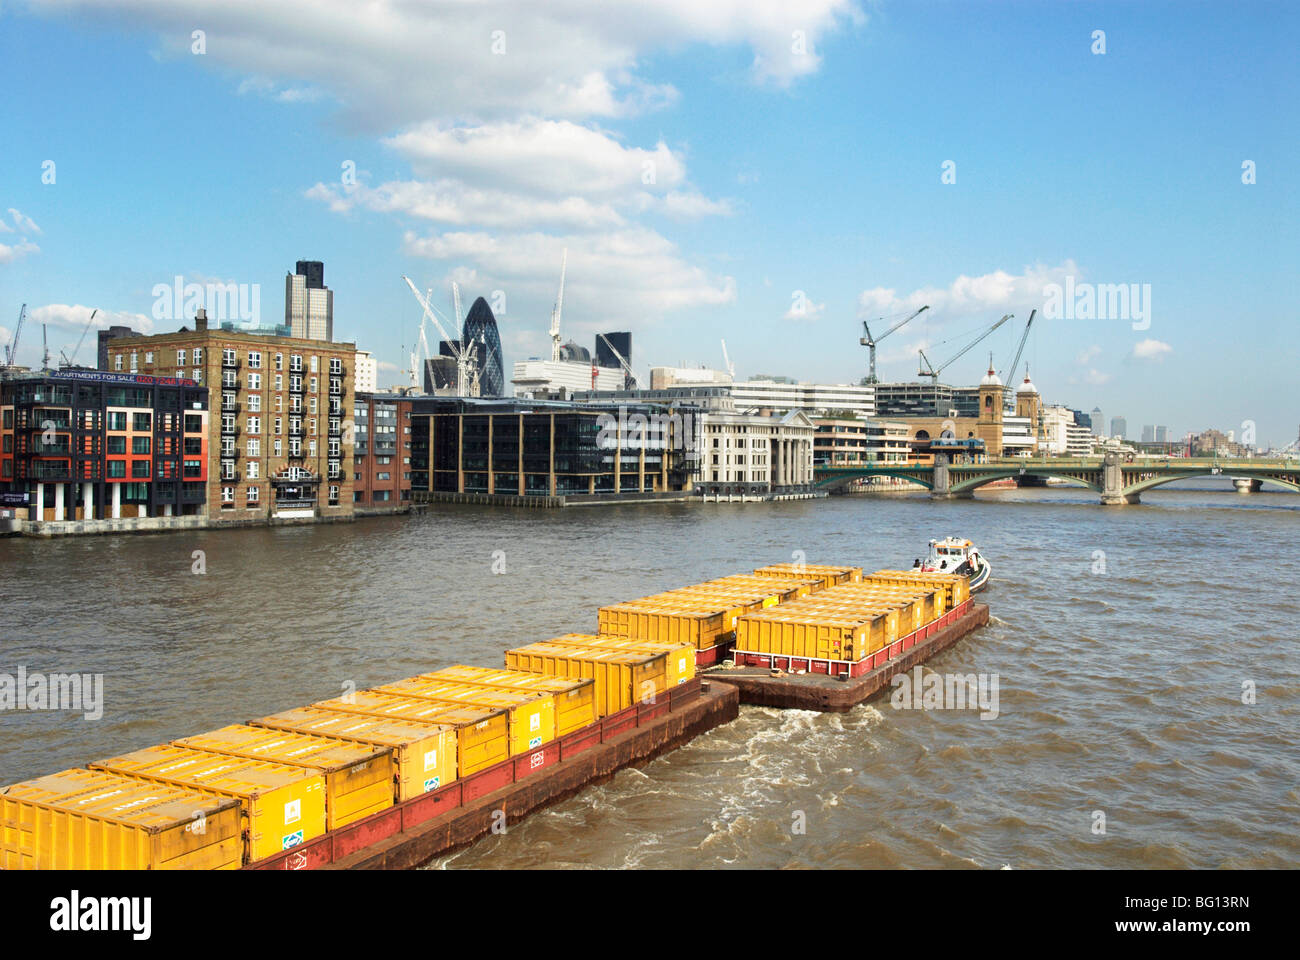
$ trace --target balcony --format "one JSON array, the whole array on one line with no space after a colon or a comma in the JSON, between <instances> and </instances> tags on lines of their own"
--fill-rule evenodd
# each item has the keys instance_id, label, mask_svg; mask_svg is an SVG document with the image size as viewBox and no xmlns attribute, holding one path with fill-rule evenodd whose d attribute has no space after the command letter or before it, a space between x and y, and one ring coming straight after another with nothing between
<instances>
[{"instance_id":1,"label":"balcony","mask_svg":"<svg viewBox=\"0 0 1300 960\"><path fill-rule=\"evenodd\" d=\"M240 413L242 409L242 405L238 400L230 401L223 400L221 406L221 411L225 413L231 413L236 414Z\"/></svg>"},{"instance_id":2,"label":"balcony","mask_svg":"<svg viewBox=\"0 0 1300 960\"><path fill-rule=\"evenodd\" d=\"M236 470L228 472L223 472L220 478L221 483L238 482L242 476L241 471Z\"/></svg>"},{"instance_id":3,"label":"balcony","mask_svg":"<svg viewBox=\"0 0 1300 960\"><path fill-rule=\"evenodd\" d=\"M332 396L343 397L346 393L346 388L339 382L331 381L328 392Z\"/></svg>"},{"instance_id":4,"label":"balcony","mask_svg":"<svg viewBox=\"0 0 1300 960\"><path fill-rule=\"evenodd\" d=\"M241 428L237 425L227 425L223 423L220 433L223 437L226 436L237 438L241 432Z\"/></svg>"},{"instance_id":5,"label":"balcony","mask_svg":"<svg viewBox=\"0 0 1300 960\"><path fill-rule=\"evenodd\" d=\"M242 362L237 355L234 357L227 357L223 355L221 365L223 369L228 369L239 370L242 366Z\"/></svg>"}]
</instances>

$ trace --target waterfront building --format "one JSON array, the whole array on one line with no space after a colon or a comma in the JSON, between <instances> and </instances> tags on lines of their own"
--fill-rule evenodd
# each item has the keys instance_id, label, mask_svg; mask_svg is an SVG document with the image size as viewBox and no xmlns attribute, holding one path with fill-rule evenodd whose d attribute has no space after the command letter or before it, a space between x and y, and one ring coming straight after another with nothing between
<instances>
[{"instance_id":1,"label":"waterfront building","mask_svg":"<svg viewBox=\"0 0 1300 960\"><path fill-rule=\"evenodd\" d=\"M282 337L230 328L210 329L204 309L199 310L192 329L154 335L116 338L108 343L111 370L161 376L185 376L212 389L212 415L208 424L208 516L214 520L260 522L277 518L351 518L353 511L353 472L344 468L343 423L347 416L344 404L354 394L355 344Z\"/></svg>"},{"instance_id":2,"label":"waterfront building","mask_svg":"<svg viewBox=\"0 0 1300 960\"><path fill-rule=\"evenodd\" d=\"M829 418L814 419L814 464L820 466L848 466L876 462L907 463L911 458L907 424L903 421Z\"/></svg>"},{"instance_id":3,"label":"waterfront building","mask_svg":"<svg viewBox=\"0 0 1300 960\"><path fill-rule=\"evenodd\" d=\"M289 336L298 339L332 341L333 292L323 282L323 263L319 261L297 261L295 273L286 275L285 304L285 323L289 328Z\"/></svg>"},{"instance_id":4,"label":"waterfront building","mask_svg":"<svg viewBox=\"0 0 1300 960\"><path fill-rule=\"evenodd\" d=\"M697 487L704 496L762 496L811 491L813 483L815 425L806 414L796 408L779 417L712 410L702 415L702 466Z\"/></svg>"},{"instance_id":5,"label":"waterfront building","mask_svg":"<svg viewBox=\"0 0 1300 960\"><path fill-rule=\"evenodd\" d=\"M39 372L0 380L0 507L19 519L46 521L93 520L202 514L207 502L209 427L208 390L191 378L81 370Z\"/></svg>"},{"instance_id":6,"label":"waterfront building","mask_svg":"<svg viewBox=\"0 0 1300 960\"><path fill-rule=\"evenodd\" d=\"M956 387L928 380L906 382L880 383L874 384L874 400L875 414L882 417L940 417L955 416L965 418L978 418L981 413L978 387Z\"/></svg>"},{"instance_id":7,"label":"waterfront building","mask_svg":"<svg viewBox=\"0 0 1300 960\"><path fill-rule=\"evenodd\" d=\"M1036 447L1038 402L1036 391L1025 395L1022 408L1019 394L1017 398L1017 415L1008 414L1004 408L1004 386L991 367L975 390L977 415L971 416L954 407L949 407L942 416L932 413L921 415L892 415L887 418L907 424L909 443L915 456L930 449L933 440L982 440L984 453L991 456L1000 456L1004 454L1032 452ZM964 402L962 409L969 410L969 405Z\"/></svg>"},{"instance_id":8,"label":"waterfront building","mask_svg":"<svg viewBox=\"0 0 1300 960\"><path fill-rule=\"evenodd\" d=\"M409 508L412 498L412 449L411 398L396 394L361 393L359 390L352 405L352 459L354 511L358 514L395 512Z\"/></svg>"},{"instance_id":9,"label":"waterfront building","mask_svg":"<svg viewBox=\"0 0 1300 960\"><path fill-rule=\"evenodd\" d=\"M112 325L106 329L98 331L97 338L97 358L96 369L103 370L108 370L108 342L117 337L139 335L131 327L123 325Z\"/></svg>"},{"instance_id":10,"label":"waterfront building","mask_svg":"<svg viewBox=\"0 0 1300 960\"><path fill-rule=\"evenodd\" d=\"M697 418L651 404L590 404L509 398L424 397L411 397L412 489L415 500L428 499L420 494L478 493L525 496L566 496L658 493L688 490L698 465ZM652 415L665 425L663 430L646 429Z\"/></svg>"}]
</instances>

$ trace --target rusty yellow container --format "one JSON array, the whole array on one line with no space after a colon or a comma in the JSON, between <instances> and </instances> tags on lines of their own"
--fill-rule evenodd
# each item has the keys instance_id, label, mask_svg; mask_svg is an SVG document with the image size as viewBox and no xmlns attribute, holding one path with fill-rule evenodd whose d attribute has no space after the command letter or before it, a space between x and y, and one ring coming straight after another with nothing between
<instances>
[{"instance_id":1,"label":"rusty yellow container","mask_svg":"<svg viewBox=\"0 0 1300 960\"><path fill-rule=\"evenodd\" d=\"M391 749L395 776L394 799L400 802L439 788L456 779L456 729L448 725L391 718L385 718L305 707L251 721L252 725L312 735L329 737L349 742Z\"/></svg>"},{"instance_id":2,"label":"rusty yellow container","mask_svg":"<svg viewBox=\"0 0 1300 960\"><path fill-rule=\"evenodd\" d=\"M402 696L412 696L458 705L503 709L508 711L511 755L526 753L555 738L555 701L552 694L541 692L490 688L444 681L431 675L423 675L376 687L376 691Z\"/></svg>"},{"instance_id":3,"label":"rusty yellow container","mask_svg":"<svg viewBox=\"0 0 1300 960\"><path fill-rule=\"evenodd\" d=\"M539 643L506 651L506 666L511 669L563 677L586 677L594 680L598 715L603 718L640 703L653 699L666 690L666 655L631 651L594 649Z\"/></svg>"},{"instance_id":4,"label":"rusty yellow container","mask_svg":"<svg viewBox=\"0 0 1300 960\"><path fill-rule=\"evenodd\" d=\"M242 865L241 804L235 799L83 769L72 769L0 789L0 869L132 870L137 869L237 869Z\"/></svg>"},{"instance_id":5,"label":"rusty yellow container","mask_svg":"<svg viewBox=\"0 0 1300 960\"><path fill-rule=\"evenodd\" d=\"M667 643L690 644L698 650L707 649L730 639L734 633L736 619L746 611L723 603L700 600L688 605L684 602L651 605L647 604L628 603L599 608L596 633L656 640Z\"/></svg>"},{"instance_id":6,"label":"rusty yellow container","mask_svg":"<svg viewBox=\"0 0 1300 960\"><path fill-rule=\"evenodd\" d=\"M505 710L467 705L458 706L447 702L368 691L359 691L347 696L319 702L311 706L321 709L447 725L456 729L458 777L463 778L509 758L509 716Z\"/></svg>"},{"instance_id":7,"label":"rusty yellow container","mask_svg":"<svg viewBox=\"0 0 1300 960\"><path fill-rule=\"evenodd\" d=\"M294 765L266 762L163 744L94 763L89 767L130 778L172 785L206 794L234 798L240 801L246 858L254 862L322 835L326 829L324 775L313 769Z\"/></svg>"},{"instance_id":8,"label":"rusty yellow container","mask_svg":"<svg viewBox=\"0 0 1300 960\"><path fill-rule=\"evenodd\" d=\"M857 661L899 638L899 613L897 608L859 609L853 612L815 609L809 602L802 601L788 610L782 608L742 617L737 628L737 650L843 661Z\"/></svg>"},{"instance_id":9,"label":"rusty yellow container","mask_svg":"<svg viewBox=\"0 0 1300 960\"><path fill-rule=\"evenodd\" d=\"M561 737L592 724L597 720L594 679L587 678L553 677L521 671L459 665L434 672L428 676L449 681L493 688L549 693L554 697L556 736Z\"/></svg>"},{"instance_id":10,"label":"rusty yellow container","mask_svg":"<svg viewBox=\"0 0 1300 960\"><path fill-rule=\"evenodd\" d=\"M394 772L391 748L338 740L332 738L250 725L239 724L171 741L175 746L276 763L288 764L320 771L326 780L326 828L333 831L392 806Z\"/></svg>"},{"instance_id":11,"label":"rusty yellow container","mask_svg":"<svg viewBox=\"0 0 1300 960\"><path fill-rule=\"evenodd\" d=\"M886 607L897 609L899 613L899 633L904 636L920 628L925 621L923 617L925 605L922 597L917 594L903 594L888 592L875 594L864 593L855 598L831 598L822 593L818 595L817 600L824 609L851 616L858 611Z\"/></svg>"},{"instance_id":12,"label":"rusty yellow container","mask_svg":"<svg viewBox=\"0 0 1300 960\"><path fill-rule=\"evenodd\" d=\"M632 651L642 651L653 654L663 653L667 655L665 663L665 682L670 689L695 677L695 648L688 645L664 643L658 641L601 635L567 634L545 641L550 644L605 649L618 649Z\"/></svg>"},{"instance_id":13,"label":"rusty yellow container","mask_svg":"<svg viewBox=\"0 0 1300 960\"><path fill-rule=\"evenodd\" d=\"M815 577L820 579L826 587L861 581L863 575L862 568L851 566L819 565L808 564L782 563L762 567L754 571L754 576L783 578L792 577L798 578L807 577Z\"/></svg>"},{"instance_id":14,"label":"rusty yellow container","mask_svg":"<svg viewBox=\"0 0 1300 960\"><path fill-rule=\"evenodd\" d=\"M860 583L825 591L817 596L833 600L850 602L864 598L897 597L919 601L922 607L922 622L930 622L946 612L945 591L941 588L924 585Z\"/></svg>"}]
</instances>

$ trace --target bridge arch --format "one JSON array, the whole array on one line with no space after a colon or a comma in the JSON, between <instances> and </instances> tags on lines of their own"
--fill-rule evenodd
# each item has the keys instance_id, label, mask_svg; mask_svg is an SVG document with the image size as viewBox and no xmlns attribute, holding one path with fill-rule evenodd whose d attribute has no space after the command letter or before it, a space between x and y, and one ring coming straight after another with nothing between
<instances>
[{"instance_id":1,"label":"bridge arch","mask_svg":"<svg viewBox=\"0 0 1300 960\"><path fill-rule=\"evenodd\" d=\"M1215 476L1233 478L1239 476L1244 479L1257 480L1267 483L1274 483L1286 489L1300 492L1300 477L1291 478L1267 475L1233 474L1228 470L1221 470L1216 474L1212 470L1206 469L1171 475L1161 474L1145 478L1130 484L1126 483L1123 491L1126 496L1139 494L1145 491L1177 481Z\"/></svg>"},{"instance_id":2,"label":"bridge arch","mask_svg":"<svg viewBox=\"0 0 1300 960\"><path fill-rule=\"evenodd\" d=\"M856 470L847 467L843 473L828 474L815 481L815 486L828 492L839 490L847 486L855 480L873 477L890 477L905 480L918 485L928 490L933 489L933 482L932 478L915 471L910 472L904 468L893 470L886 468L876 468Z\"/></svg>"},{"instance_id":3,"label":"bridge arch","mask_svg":"<svg viewBox=\"0 0 1300 960\"><path fill-rule=\"evenodd\" d=\"M1100 494L1102 490L1100 478L1094 479L1088 476L1081 476L1069 471L1057 471L1039 468L1034 469L1015 467L1008 467L999 469L990 469L971 476L954 475L950 481L950 491L955 494L971 492L987 484L998 480L1026 476L1067 479L1083 485L1088 489Z\"/></svg>"}]
</instances>

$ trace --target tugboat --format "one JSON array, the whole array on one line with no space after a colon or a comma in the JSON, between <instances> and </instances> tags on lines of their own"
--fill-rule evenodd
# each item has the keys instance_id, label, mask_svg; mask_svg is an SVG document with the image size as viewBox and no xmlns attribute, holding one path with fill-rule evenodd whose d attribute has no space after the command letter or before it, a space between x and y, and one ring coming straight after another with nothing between
<instances>
[{"instance_id":1,"label":"tugboat","mask_svg":"<svg viewBox=\"0 0 1300 960\"><path fill-rule=\"evenodd\" d=\"M928 558L915 560L913 568L926 573L942 572L960 574L970 578L970 593L976 593L986 586L991 575L991 566L970 540L949 537L943 540L930 539Z\"/></svg>"}]
</instances>

